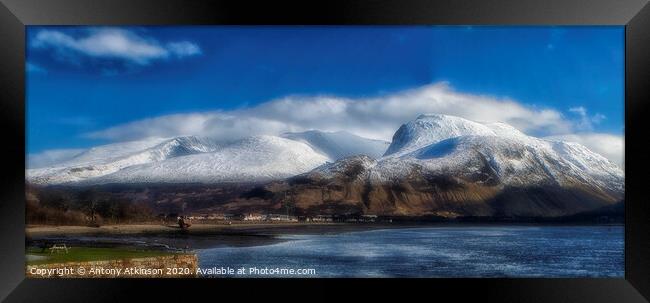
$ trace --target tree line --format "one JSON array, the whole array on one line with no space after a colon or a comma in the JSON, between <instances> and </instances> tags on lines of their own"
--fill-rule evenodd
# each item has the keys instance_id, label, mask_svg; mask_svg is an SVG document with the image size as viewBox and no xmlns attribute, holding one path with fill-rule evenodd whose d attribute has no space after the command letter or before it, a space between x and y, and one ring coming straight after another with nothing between
<instances>
[{"instance_id":1,"label":"tree line","mask_svg":"<svg viewBox=\"0 0 650 303\"><path fill-rule=\"evenodd\" d=\"M144 202L136 202L113 196L107 193L91 188L74 191L64 189L48 188L40 188L28 185L26 191L26 224L62 225L83 225L98 226L104 224L113 224L143 222L154 220L153 210Z\"/></svg>"}]
</instances>

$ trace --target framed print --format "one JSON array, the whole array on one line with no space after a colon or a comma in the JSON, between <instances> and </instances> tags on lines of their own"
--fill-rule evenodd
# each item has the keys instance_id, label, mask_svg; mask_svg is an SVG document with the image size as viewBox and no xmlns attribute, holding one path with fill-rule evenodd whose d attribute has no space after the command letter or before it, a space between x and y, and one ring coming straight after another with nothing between
<instances>
[{"instance_id":1,"label":"framed print","mask_svg":"<svg viewBox=\"0 0 650 303\"><path fill-rule=\"evenodd\" d=\"M233 287L256 288L262 296L276 289L385 289L394 284L426 290L452 290L466 296L486 295L498 301L606 301L645 302L648 297L648 208L643 190L645 126L650 10L644 1L582 3L578 1L401 2L345 1L313 4L156 1L3 1L1 17L6 45L2 50L3 123L7 140L2 206L4 290L7 301L124 300L135 292L153 292L162 285L185 296L213 291L232 293ZM476 293L460 291L470 286Z\"/></svg>"}]
</instances>

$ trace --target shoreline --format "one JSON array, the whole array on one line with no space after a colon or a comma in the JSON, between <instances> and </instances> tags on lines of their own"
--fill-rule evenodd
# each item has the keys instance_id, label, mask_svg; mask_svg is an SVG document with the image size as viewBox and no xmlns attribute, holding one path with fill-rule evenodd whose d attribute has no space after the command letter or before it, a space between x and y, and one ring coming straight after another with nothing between
<instances>
[{"instance_id":1,"label":"shoreline","mask_svg":"<svg viewBox=\"0 0 650 303\"><path fill-rule=\"evenodd\" d=\"M168 250L198 249L225 246L254 246L267 245L287 241L280 236L290 234L337 234L346 232L394 228L417 227L413 225L355 224L345 223L244 223L231 225L217 224L195 224L188 230L183 230L179 228L166 225L146 224L132 224L110 225L98 227L74 226L27 226L26 231L26 237L28 245L40 242L62 242L79 246L102 247L136 246Z\"/></svg>"},{"instance_id":2,"label":"shoreline","mask_svg":"<svg viewBox=\"0 0 650 303\"><path fill-rule=\"evenodd\" d=\"M279 235L295 233L300 234L311 234L338 233L352 231L403 228L453 227L472 226L612 226L625 225L621 223L559 223L501 222L436 222L418 223L410 222L388 223L292 223L239 223L230 225L209 223L195 223L188 230L183 230L174 225L152 224L123 224L105 225L98 227L80 226L28 225L25 230L26 238L34 238L58 236L77 236L130 235L190 235L208 235L257 236Z\"/></svg>"},{"instance_id":3,"label":"shoreline","mask_svg":"<svg viewBox=\"0 0 650 303\"><path fill-rule=\"evenodd\" d=\"M490 223L430 223L426 224L400 223L296 223L242 223L233 225L215 224L194 224L188 231L166 225L146 224L132 224L110 225L99 227L73 226L27 226L26 231L26 245L39 247L53 243L65 243L72 246L93 247L130 247L168 251L191 251L210 248L223 247L248 247L270 245L287 241L284 235L333 235L351 232L392 229L475 227L485 226L516 227L573 226L625 226L621 224L541 224L519 223L500 224Z\"/></svg>"},{"instance_id":4,"label":"shoreline","mask_svg":"<svg viewBox=\"0 0 650 303\"><path fill-rule=\"evenodd\" d=\"M306 231L318 233L325 230L340 230L344 231L350 229L356 230L370 228L374 229L379 226L388 227L391 225L377 224L324 223L243 223L230 225L222 224L208 224L198 223L192 225L188 230L181 230L178 226L157 224L124 224L106 225L98 227L80 226L69 226L37 225L27 226L25 230L27 238L34 238L56 236L76 236L129 235L163 235L167 234L172 235L176 234L181 235L261 235L271 233L273 234L278 233L282 234L293 231Z\"/></svg>"}]
</instances>

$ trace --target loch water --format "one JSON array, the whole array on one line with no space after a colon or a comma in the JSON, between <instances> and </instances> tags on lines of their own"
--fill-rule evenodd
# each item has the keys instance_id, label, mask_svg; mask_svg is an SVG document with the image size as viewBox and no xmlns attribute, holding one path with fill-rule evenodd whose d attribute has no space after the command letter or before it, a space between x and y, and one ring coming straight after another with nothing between
<instances>
[{"instance_id":1,"label":"loch water","mask_svg":"<svg viewBox=\"0 0 650 303\"><path fill-rule=\"evenodd\" d=\"M223 246L198 250L200 268L246 268L245 274L226 274L233 277L457 277L624 277L624 226L483 226L462 226L384 229L320 235L283 235L281 241L268 245L250 246ZM310 274L302 275L294 273L300 269ZM253 269L268 269L255 273ZM294 274L286 273L293 268Z\"/></svg>"}]
</instances>

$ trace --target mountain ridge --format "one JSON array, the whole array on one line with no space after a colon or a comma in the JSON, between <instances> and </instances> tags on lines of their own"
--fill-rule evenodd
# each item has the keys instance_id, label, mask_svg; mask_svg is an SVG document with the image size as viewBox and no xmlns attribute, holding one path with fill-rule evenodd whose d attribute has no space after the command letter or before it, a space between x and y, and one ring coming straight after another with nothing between
<instances>
[{"instance_id":1,"label":"mountain ridge","mask_svg":"<svg viewBox=\"0 0 650 303\"><path fill-rule=\"evenodd\" d=\"M91 162L80 162L102 172L85 178L81 172L71 173L76 167L63 167L63 173L53 168L39 171L43 177L57 178L63 174L63 184L74 185L112 184L201 183L208 185L232 182L260 184L263 195L232 192L211 209L231 212L260 209L274 209L289 202L301 213L361 213L383 215L414 216L429 215L451 218L459 216L517 216L546 217L565 216L604 207L622 200L624 192L624 172L610 161L579 144L531 137L504 123L481 123L454 116L426 114L404 124L396 132L391 143L368 139L343 132L330 133L315 131L283 134L279 136L256 136L221 144L194 137L128 144L147 146L143 151L114 153L118 162L98 159L91 152L84 157ZM118 164L102 170L106 164ZM105 148L115 150L120 145ZM99 147L93 153L102 154Z\"/></svg>"},{"instance_id":2,"label":"mountain ridge","mask_svg":"<svg viewBox=\"0 0 650 303\"><path fill-rule=\"evenodd\" d=\"M227 142L218 142L194 136L186 136L171 138L154 138L130 142L109 144L88 149L63 162L45 167L26 170L27 181L39 184L53 184L86 185L110 182L208 182L239 181L246 177L253 181L262 181L271 178L282 178L305 172L328 161L334 161L350 155L365 154L380 156L388 145L388 142L363 138L346 132L333 132L308 131L299 133L286 133L279 136L255 136ZM300 146L301 151L292 155L296 157L313 158L315 162L309 165L301 166L301 170L292 169L292 159L277 164L277 173L269 175L263 172L258 176L252 173L243 174L241 178L231 178L226 174L233 171L213 172L197 169L194 175L184 174L184 178L172 178L179 170L191 164L180 163L185 160L190 161L199 168L196 157L185 157L195 155L217 153L223 150L227 151L233 146L254 140L257 138L273 138L277 142L288 142L295 147ZM155 169L156 163L170 162L165 173L143 172L137 174L137 170ZM264 145L271 142L259 142L261 146L248 145L251 150L264 149ZM204 166L210 166L211 156L202 156L205 160ZM269 152L280 154L291 151L291 147L285 151L278 149ZM251 162L248 166L262 165ZM142 176L142 180L135 179L136 175ZM127 179L120 180L118 176L125 176ZM280 172L284 163L286 171ZM273 155L257 155L268 158ZM225 179L217 179L220 174ZM240 169L247 164L242 162ZM198 175L200 170L204 175ZM158 180L152 176L159 176ZM158 171L164 168L158 167Z\"/></svg>"},{"instance_id":3,"label":"mountain ridge","mask_svg":"<svg viewBox=\"0 0 650 303\"><path fill-rule=\"evenodd\" d=\"M354 156L323 165L311 171L268 187L270 191L279 190L291 193L299 208L325 211L329 208L354 209L359 212L387 215L433 215L446 217L465 216L564 216L605 206L620 201L624 193L624 172L614 164L579 144L545 140L527 136L502 123L487 126L458 117L442 117L438 115L421 115L414 121L406 123L396 133L392 144L384 157L375 160L365 156ZM435 132L436 127L446 128L439 132ZM412 136L423 133L429 136Z\"/></svg>"}]
</instances>

